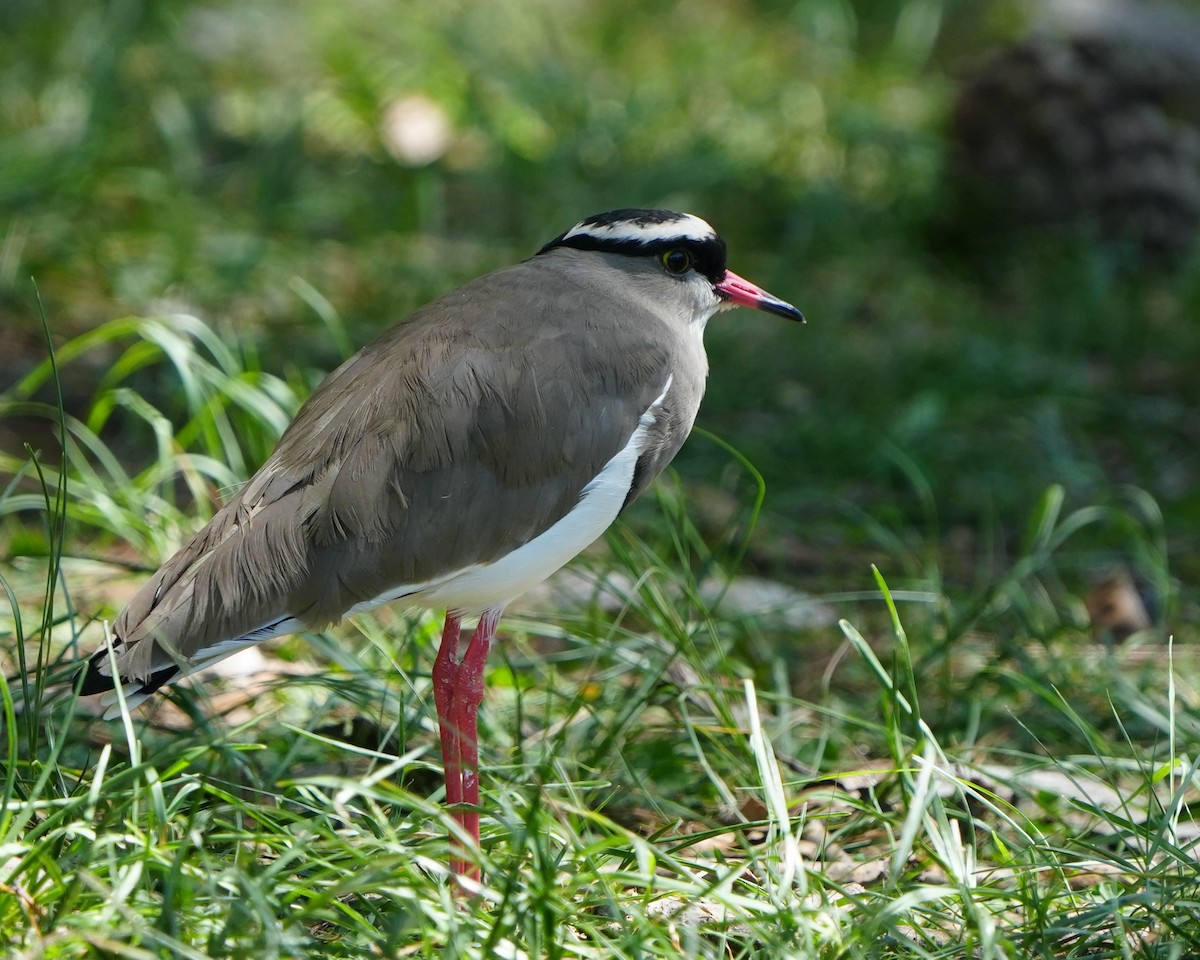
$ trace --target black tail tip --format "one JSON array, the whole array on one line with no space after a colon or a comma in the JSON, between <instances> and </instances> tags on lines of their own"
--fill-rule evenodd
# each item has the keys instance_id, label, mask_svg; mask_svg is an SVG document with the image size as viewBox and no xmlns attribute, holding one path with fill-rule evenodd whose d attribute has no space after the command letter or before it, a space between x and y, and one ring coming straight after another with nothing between
<instances>
[{"instance_id":1,"label":"black tail tip","mask_svg":"<svg viewBox=\"0 0 1200 960\"><path fill-rule=\"evenodd\" d=\"M79 673L76 677L76 682L80 684L79 688L81 696L88 696L111 690L114 686L113 678L110 674L102 673L100 669L101 664L108 665L108 652L105 648L96 653L81 667L80 672L83 676L82 682L78 680Z\"/></svg>"},{"instance_id":2,"label":"black tail tip","mask_svg":"<svg viewBox=\"0 0 1200 960\"><path fill-rule=\"evenodd\" d=\"M80 684L79 689L80 696L88 696L109 691L115 687L113 676L107 672L102 672L101 667L110 668L109 652L105 647L94 654L80 669L75 681ZM151 673L135 690L126 692L138 695L154 693L177 677L180 672L179 667L169 666ZM78 679L82 673L82 680Z\"/></svg>"}]
</instances>

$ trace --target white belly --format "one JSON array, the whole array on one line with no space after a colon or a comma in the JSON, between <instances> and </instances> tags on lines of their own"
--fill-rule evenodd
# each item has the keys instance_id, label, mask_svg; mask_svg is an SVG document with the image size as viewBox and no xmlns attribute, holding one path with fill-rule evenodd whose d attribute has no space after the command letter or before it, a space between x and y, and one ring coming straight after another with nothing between
<instances>
[{"instance_id":1,"label":"white belly","mask_svg":"<svg viewBox=\"0 0 1200 960\"><path fill-rule=\"evenodd\" d=\"M631 488L638 458L645 450L648 434L658 415L671 383L670 376L663 391L643 414L626 445L604 465L601 471L583 490L575 507L546 531L492 563L474 565L427 583L399 586L373 599L356 604L347 611L347 616L390 602L399 602L405 605L447 609L465 615L479 614L485 610L502 608L517 596L546 579L601 536L617 517Z\"/></svg>"}]
</instances>

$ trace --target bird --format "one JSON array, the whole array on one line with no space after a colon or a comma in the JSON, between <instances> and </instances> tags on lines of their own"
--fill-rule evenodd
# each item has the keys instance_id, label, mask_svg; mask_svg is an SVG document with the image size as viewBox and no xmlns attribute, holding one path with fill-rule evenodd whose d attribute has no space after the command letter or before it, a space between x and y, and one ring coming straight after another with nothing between
<instances>
[{"instance_id":1,"label":"bird","mask_svg":"<svg viewBox=\"0 0 1200 960\"><path fill-rule=\"evenodd\" d=\"M740 305L804 323L800 310L727 269L726 243L704 219L688 213L631 207L586 217L521 262L477 278L412 313L336 368L310 395L261 467L202 528L143 584L113 621L106 643L82 664L76 683L81 695L99 694L109 717L120 714L117 684L129 710L163 687L269 638L323 628L384 603L447 611L431 676L445 776L445 802L459 829L451 832L451 875L479 880L465 841L478 850L480 821L477 716L484 692L484 665L504 608L593 543L673 459L694 425L709 371L702 333L713 314ZM478 618L464 649L462 621Z\"/></svg>"}]
</instances>

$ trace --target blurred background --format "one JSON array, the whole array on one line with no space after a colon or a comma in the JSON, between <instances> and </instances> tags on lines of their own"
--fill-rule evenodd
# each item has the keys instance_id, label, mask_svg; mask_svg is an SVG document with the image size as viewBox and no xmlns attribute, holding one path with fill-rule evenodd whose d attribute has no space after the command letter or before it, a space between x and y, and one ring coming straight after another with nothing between
<instances>
[{"instance_id":1,"label":"blurred background","mask_svg":"<svg viewBox=\"0 0 1200 960\"><path fill-rule=\"evenodd\" d=\"M1153 615L1155 582L1196 583L1200 455L1200 258L1200 7L1142 3L915 0L501 0L425 3L372 0L6 0L0 7L0 392L46 356L33 277L58 343L121 315L194 314L255 353L263 369L311 386L346 353L423 302L484 271L521 259L583 216L619 206L666 206L706 217L729 241L732 268L799 306L810 320L804 329L739 310L709 325L713 374L700 425L736 446L766 477L768 506L747 562L755 572L821 589L869 589L871 560L899 579L973 591L1012 562L1047 487L1061 484L1067 508L1112 507L1154 533L1131 538L1128 523L1096 523L1073 539L1059 572L1073 598L1113 567L1130 571ZM677 462L701 526L727 523L747 476L717 443L698 435ZM71 365L64 386L68 408L85 406L114 355L103 342ZM150 367L133 382L170 414L173 381ZM144 425L115 419L106 440L132 455ZM30 424L10 419L0 425L0 446L18 451Z\"/></svg>"}]
</instances>

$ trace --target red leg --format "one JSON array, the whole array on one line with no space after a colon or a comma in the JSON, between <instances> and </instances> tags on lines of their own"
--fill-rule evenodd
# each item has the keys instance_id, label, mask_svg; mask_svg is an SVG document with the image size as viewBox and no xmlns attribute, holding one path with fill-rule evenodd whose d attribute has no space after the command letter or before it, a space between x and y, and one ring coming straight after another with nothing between
<instances>
[{"instance_id":1,"label":"red leg","mask_svg":"<svg viewBox=\"0 0 1200 960\"><path fill-rule=\"evenodd\" d=\"M441 641L432 672L434 699L439 722L439 728L443 757L447 806L459 805L463 801L462 784L461 747L458 731L452 722L451 713L460 673L458 654L461 626L461 618L448 611L446 618Z\"/></svg>"},{"instance_id":2,"label":"red leg","mask_svg":"<svg viewBox=\"0 0 1200 960\"><path fill-rule=\"evenodd\" d=\"M475 846L479 846L477 712L484 693L484 665L501 613L498 608L484 613L475 629L462 659L457 658L462 623L459 616L448 612L432 675L445 773L447 806L453 808L453 815ZM459 856L451 860L452 873L478 880L479 872Z\"/></svg>"},{"instance_id":3,"label":"red leg","mask_svg":"<svg viewBox=\"0 0 1200 960\"><path fill-rule=\"evenodd\" d=\"M478 807L479 803L477 713L484 694L484 666L500 616L500 610L488 610L479 620L460 665L458 685L453 706L453 721L460 735L460 755L462 771L463 803L473 809L464 809L460 820L466 832L478 847L480 838Z\"/></svg>"}]
</instances>

